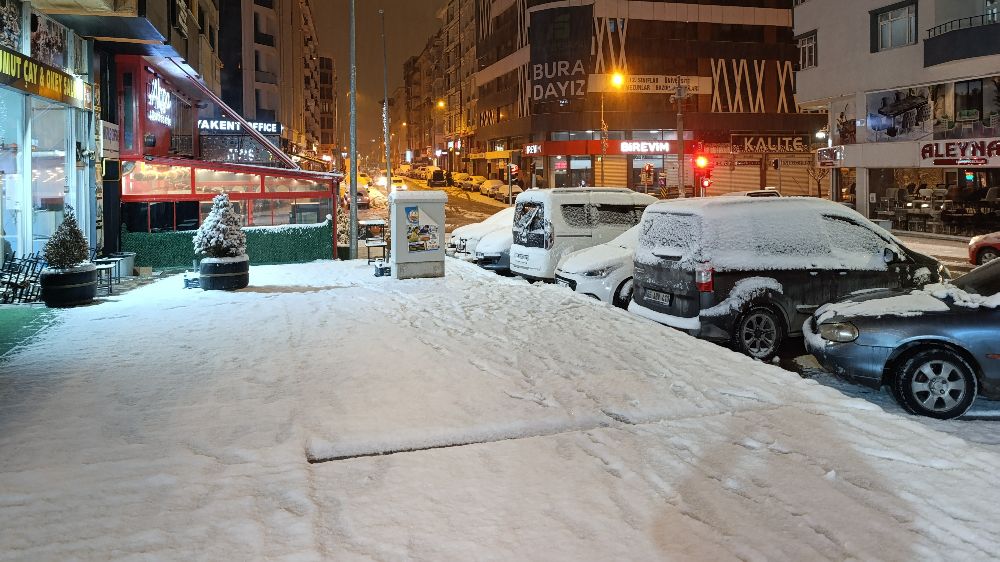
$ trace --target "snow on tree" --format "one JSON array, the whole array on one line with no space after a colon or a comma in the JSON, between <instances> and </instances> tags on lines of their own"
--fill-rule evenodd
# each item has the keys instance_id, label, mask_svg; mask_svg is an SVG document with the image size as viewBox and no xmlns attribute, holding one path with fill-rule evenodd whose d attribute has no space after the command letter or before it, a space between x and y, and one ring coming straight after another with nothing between
<instances>
[{"instance_id":1,"label":"snow on tree","mask_svg":"<svg viewBox=\"0 0 1000 562\"><path fill-rule=\"evenodd\" d=\"M227 194L219 194L213 200L213 206L211 211L199 228L193 240L195 254L204 254L211 258L235 257L246 254L246 236L242 229L239 218L234 210Z\"/></svg>"},{"instance_id":2,"label":"snow on tree","mask_svg":"<svg viewBox=\"0 0 1000 562\"><path fill-rule=\"evenodd\" d=\"M68 206L63 222L57 228L46 244L44 249L45 259L49 267L55 269L67 269L78 265L88 260L89 248L85 237L77 222L74 211Z\"/></svg>"}]
</instances>

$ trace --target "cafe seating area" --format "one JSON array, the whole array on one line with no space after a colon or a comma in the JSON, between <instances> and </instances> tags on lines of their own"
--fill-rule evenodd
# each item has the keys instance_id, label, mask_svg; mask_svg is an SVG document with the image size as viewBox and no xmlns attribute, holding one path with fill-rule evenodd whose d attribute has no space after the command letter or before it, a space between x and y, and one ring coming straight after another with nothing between
<instances>
[{"instance_id":1,"label":"cafe seating area","mask_svg":"<svg viewBox=\"0 0 1000 562\"><path fill-rule=\"evenodd\" d=\"M993 187L987 190L984 196L978 200L957 200L949 197L950 190L943 187L929 188L923 186L913 195L905 188L887 188L884 196L879 198L872 217L879 221L891 221L893 230L899 230L963 236L972 236L983 233L1000 231L1000 187Z\"/></svg>"}]
</instances>

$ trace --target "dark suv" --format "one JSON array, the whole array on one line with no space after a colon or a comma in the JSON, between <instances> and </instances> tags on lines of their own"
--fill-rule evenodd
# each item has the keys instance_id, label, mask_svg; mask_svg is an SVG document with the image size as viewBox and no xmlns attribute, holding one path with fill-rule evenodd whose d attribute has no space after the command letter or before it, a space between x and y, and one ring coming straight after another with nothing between
<instances>
[{"instance_id":1,"label":"dark suv","mask_svg":"<svg viewBox=\"0 0 1000 562\"><path fill-rule=\"evenodd\" d=\"M444 170L434 170L431 175L427 183L428 187L447 187L447 179Z\"/></svg>"},{"instance_id":2,"label":"dark suv","mask_svg":"<svg viewBox=\"0 0 1000 562\"><path fill-rule=\"evenodd\" d=\"M720 198L663 201L647 208L643 216L635 258L632 312L708 340L731 343L737 350L764 361L774 356L786 336L801 336L803 324L819 306L857 291L879 288L916 288L948 277L947 271L934 259L907 249L893 236L844 205L816 198Z\"/></svg>"}]
</instances>

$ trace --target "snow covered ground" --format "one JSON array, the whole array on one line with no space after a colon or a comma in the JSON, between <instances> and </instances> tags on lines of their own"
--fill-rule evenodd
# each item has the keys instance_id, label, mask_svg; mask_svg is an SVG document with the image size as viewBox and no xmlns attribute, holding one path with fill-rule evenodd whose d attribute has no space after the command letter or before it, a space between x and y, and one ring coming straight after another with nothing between
<instances>
[{"instance_id":1,"label":"snow covered ground","mask_svg":"<svg viewBox=\"0 0 1000 562\"><path fill-rule=\"evenodd\" d=\"M714 346L562 289L498 277L451 259L446 279L401 282L377 277L364 264L327 262L252 268L250 288L234 293L186 291L176 276L95 306L62 311L59 322L0 366L0 560L196 559L377 560L930 559L989 559L1000 553L996 522L1000 516L1000 451L993 445L949 435L910 417L885 412L875 404Z\"/></svg>"}]
</instances>

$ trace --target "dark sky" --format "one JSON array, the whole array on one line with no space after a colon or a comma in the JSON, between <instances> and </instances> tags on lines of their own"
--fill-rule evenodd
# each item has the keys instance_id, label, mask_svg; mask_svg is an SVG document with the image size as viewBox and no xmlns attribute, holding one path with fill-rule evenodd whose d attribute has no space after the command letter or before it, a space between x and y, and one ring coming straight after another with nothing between
<instances>
[{"instance_id":1,"label":"dark sky","mask_svg":"<svg viewBox=\"0 0 1000 562\"><path fill-rule=\"evenodd\" d=\"M357 19L358 147L360 153L372 151L371 138L382 140L381 107L379 102L383 97L383 65L379 9L385 9L386 40L388 45L389 97L393 94L394 89L402 84L402 64L411 56L418 55L431 35L441 26L435 12L444 4L444 0L355 0ZM348 144L349 124L349 108L346 95L350 87L349 38L349 0L312 0L317 33L321 42L320 53L335 58L340 94L341 134L344 144Z\"/></svg>"}]
</instances>

